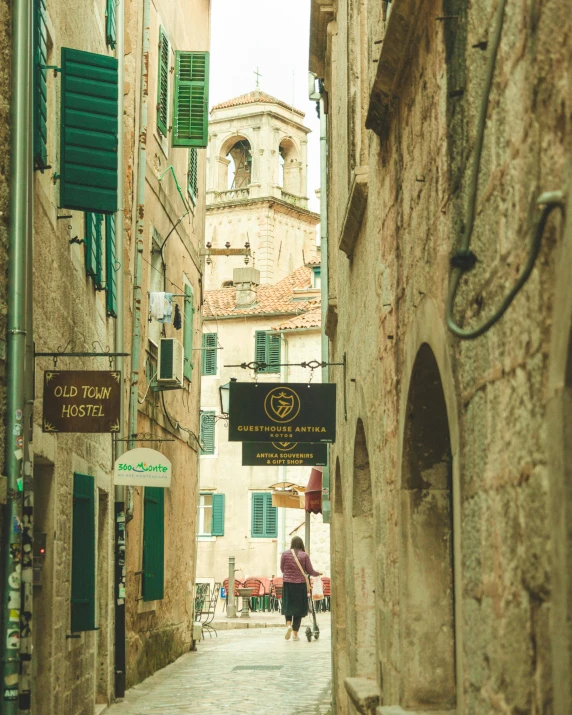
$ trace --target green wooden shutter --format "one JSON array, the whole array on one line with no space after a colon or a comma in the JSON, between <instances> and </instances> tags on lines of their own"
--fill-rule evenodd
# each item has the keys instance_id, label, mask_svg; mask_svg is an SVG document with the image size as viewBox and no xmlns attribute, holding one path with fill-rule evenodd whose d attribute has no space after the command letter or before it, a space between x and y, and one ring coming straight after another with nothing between
<instances>
[{"instance_id":1,"label":"green wooden shutter","mask_svg":"<svg viewBox=\"0 0 572 715\"><path fill-rule=\"evenodd\" d=\"M95 629L95 489L95 482L92 476L75 473L73 483L72 562L71 585L71 631L86 631Z\"/></svg>"},{"instance_id":2,"label":"green wooden shutter","mask_svg":"<svg viewBox=\"0 0 572 715\"><path fill-rule=\"evenodd\" d=\"M202 337L202 375L217 375L217 333L204 333Z\"/></svg>"},{"instance_id":3,"label":"green wooden shutter","mask_svg":"<svg viewBox=\"0 0 572 715\"><path fill-rule=\"evenodd\" d=\"M255 331L255 354L254 361L260 363L266 363L266 331ZM266 368L259 368L257 372L266 372Z\"/></svg>"},{"instance_id":4,"label":"green wooden shutter","mask_svg":"<svg viewBox=\"0 0 572 715\"><path fill-rule=\"evenodd\" d=\"M201 454L208 455L213 455L215 451L215 418L214 420L215 412L213 411L206 411L201 412L200 423L200 439L203 446L201 449Z\"/></svg>"},{"instance_id":5,"label":"green wooden shutter","mask_svg":"<svg viewBox=\"0 0 572 715\"><path fill-rule=\"evenodd\" d=\"M208 142L208 96L209 74L209 52L196 52L176 51L175 56L175 81L174 114L172 141L172 147L206 147Z\"/></svg>"},{"instance_id":6,"label":"green wooden shutter","mask_svg":"<svg viewBox=\"0 0 572 715\"><path fill-rule=\"evenodd\" d=\"M264 535L268 538L277 538L277 508L272 505L272 493L265 493L263 496L265 497L264 502Z\"/></svg>"},{"instance_id":7,"label":"green wooden shutter","mask_svg":"<svg viewBox=\"0 0 572 715\"><path fill-rule=\"evenodd\" d=\"M94 281L96 290L104 290L103 271L103 214L95 214L95 236L94 240L95 244L95 264Z\"/></svg>"},{"instance_id":8,"label":"green wooden shutter","mask_svg":"<svg viewBox=\"0 0 572 715\"><path fill-rule=\"evenodd\" d=\"M216 536L224 536L224 520L225 498L224 494L212 494L212 524L211 535Z\"/></svg>"},{"instance_id":9,"label":"green wooden shutter","mask_svg":"<svg viewBox=\"0 0 572 715\"><path fill-rule=\"evenodd\" d=\"M115 215L105 215L106 267L106 304L107 314L113 317L117 317L117 299L116 252L116 242Z\"/></svg>"},{"instance_id":10,"label":"green wooden shutter","mask_svg":"<svg viewBox=\"0 0 572 715\"><path fill-rule=\"evenodd\" d=\"M142 593L144 601L159 600L164 597L164 489L156 487L144 487L144 523L143 546L143 574Z\"/></svg>"},{"instance_id":11,"label":"green wooden shutter","mask_svg":"<svg viewBox=\"0 0 572 715\"><path fill-rule=\"evenodd\" d=\"M97 214L89 212L85 212L85 228L86 272L88 276L94 276L96 271L96 230Z\"/></svg>"},{"instance_id":12,"label":"green wooden shutter","mask_svg":"<svg viewBox=\"0 0 572 715\"><path fill-rule=\"evenodd\" d=\"M116 0L107 0L106 5L106 44L113 49L115 48L116 44Z\"/></svg>"},{"instance_id":13,"label":"green wooden shutter","mask_svg":"<svg viewBox=\"0 0 572 715\"><path fill-rule=\"evenodd\" d=\"M45 0L34 0L33 7L33 49L34 57L33 80L33 137L34 167L43 171L48 164L47 157L47 71L45 67L47 63L47 39L46 6Z\"/></svg>"},{"instance_id":14,"label":"green wooden shutter","mask_svg":"<svg viewBox=\"0 0 572 715\"><path fill-rule=\"evenodd\" d=\"M191 381L192 378L192 371L193 367L192 360L192 347L194 308L194 298L191 286L185 283L184 290L185 293L184 306L183 345L184 349L184 377Z\"/></svg>"},{"instance_id":15,"label":"green wooden shutter","mask_svg":"<svg viewBox=\"0 0 572 715\"><path fill-rule=\"evenodd\" d=\"M251 531L251 537L265 537L264 531L265 495L264 493L258 494L252 494L252 508Z\"/></svg>"},{"instance_id":16,"label":"green wooden shutter","mask_svg":"<svg viewBox=\"0 0 572 715\"><path fill-rule=\"evenodd\" d=\"M168 105L169 71L169 40L162 26L159 33L159 53L158 76L157 116L157 127L159 131L163 136L167 137Z\"/></svg>"},{"instance_id":17,"label":"green wooden shutter","mask_svg":"<svg viewBox=\"0 0 572 715\"><path fill-rule=\"evenodd\" d=\"M62 47L61 127L60 138L60 207L71 209L103 213L113 213L117 211L118 165L117 143L118 135L118 62L116 58Z\"/></svg>"},{"instance_id":18,"label":"green wooden shutter","mask_svg":"<svg viewBox=\"0 0 572 715\"><path fill-rule=\"evenodd\" d=\"M266 333L266 361L269 366L266 371L270 373L280 373L280 366L279 368L281 353L281 338L280 333Z\"/></svg>"},{"instance_id":19,"label":"green wooden shutter","mask_svg":"<svg viewBox=\"0 0 572 715\"><path fill-rule=\"evenodd\" d=\"M198 189L198 150L194 147L189 148L188 178L188 183L187 187L188 193L193 203L196 204Z\"/></svg>"}]
</instances>

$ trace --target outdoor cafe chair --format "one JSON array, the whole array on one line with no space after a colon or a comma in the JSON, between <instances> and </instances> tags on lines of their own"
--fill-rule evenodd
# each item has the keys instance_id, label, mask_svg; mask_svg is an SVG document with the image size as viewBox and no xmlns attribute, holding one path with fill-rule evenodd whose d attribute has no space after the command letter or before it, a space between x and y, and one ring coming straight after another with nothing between
<instances>
[{"instance_id":1,"label":"outdoor cafe chair","mask_svg":"<svg viewBox=\"0 0 572 715\"><path fill-rule=\"evenodd\" d=\"M239 598L238 589L244 586L243 582L239 579L235 579L235 594L234 592L235 599L235 603L238 611L239 610L238 605L238 600ZM229 581L227 577L223 582L224 593L225 593L224 599L223 610L225 610L228 597L228 587Z\"/></svg>"},{"instance_id":2,"label":"outdoor cafe chair","mask_svg":"<svg viewBox=\"0 0 572 715\"><path fill-rule=\"evenodd\" d=\"M247 578L244 584L244 588L252 588L253 590L252 594L249 600L249 606L251 611L261 610L260 605L262 599L264 595L264 587L261 581L257 578L250 577L252 578Z\"/></svg>"},{"instance_id":3,"label":"outdoor cafe chair","mask_svg":"<svg viewBox=\"0 0 572 715\"><path fill-rule=\"evenodd\" d=\"M197 599L196 601L195 620L201 623L203 634L206 630L211 638L213 633L218 637L216 630L212 624L215 616L216 607L221 584L215 583L211 592L209 588L209 584L197 584L197 586L206 587L206 593L204 588L199 589L201 592L201 598L198 602L199 608L197 611Z\"/></svg>"},{"instance_id":4,"label":"outdoor cafe chair","mask_svg":"<svg viewBox=\"0 0 572 715\"><path fill-rule=\"evenodd\" d=\"M282 595L283 585L283 578L279 577L273 579L271 586L271 599L270 606L271 610L281 610Z\"/></svg>"}]
</instances>

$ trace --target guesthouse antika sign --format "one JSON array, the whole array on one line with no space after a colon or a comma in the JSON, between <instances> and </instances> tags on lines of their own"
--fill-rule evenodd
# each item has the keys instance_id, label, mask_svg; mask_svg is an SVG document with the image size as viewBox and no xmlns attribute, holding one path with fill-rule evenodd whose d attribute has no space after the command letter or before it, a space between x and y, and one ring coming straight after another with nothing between
<instances>
[{"instance_id":1,"label":"guesthouse antika sign","mask_svg":"<svg viewBox=\"0 0 572 715\"><path fill-rule=\"evenodd\" d=\"M44 371L43 411L42 426L44 432L58 433L62 432L83 433L103 433L118 432L120 428L121 373L116 371Z\"/></svg>"}]
</instances>

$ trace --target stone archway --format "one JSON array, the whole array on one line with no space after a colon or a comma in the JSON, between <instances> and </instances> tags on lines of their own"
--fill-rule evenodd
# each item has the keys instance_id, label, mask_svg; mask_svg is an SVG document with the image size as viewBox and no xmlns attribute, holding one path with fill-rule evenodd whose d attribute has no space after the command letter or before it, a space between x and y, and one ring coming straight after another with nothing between
<instances>
[{"instance_id":1,"label":"stone archway","mask_svg":"<svg viewBox=\"0 0 572 715\"><path fill-rule=\"evenodd\" d=\"M353 650L350 670L352 675L376 679L376 632L375 587L376 571L372 556L375 550L373 507L373 497L369 456L363 421L358 418L355 433L353 469L353 489L351 511L352 539L352 567L351 571L353 578L351 612L353 636Z\"/></svg>"},{"instance_id":2,"label":"stone archway","mask_svg":"<svg viewBox=\"0 0 572 715\"><path fill-rule=\"evenodd\" d=\"M220 192L229 190L242 189L247 189L252 181L252 146L248 137L244 134L235 133L223 141L218 152L214 158L216 166L215 183L216 190Z\"/></svg>"},{"instance_id":3,"label":"stone archway","mask_svg":"<svg viewBox=\"0 0 572 715\"><path fill-rule=\"evenodd\" d=\"M434 354L427 343L423 343L417 353L411 375L404 419L400 500L400 608L402 661L400 699L402 707L413 710L450 710L456 707L456 675L454 569L452 455L448 414L439 368Z\"/></svg>"},{"instance_id":4,"label":"stone archway","mask_svg":"<svg viewBox=\"0 0 572 715\"><path fill-rule=\"evenodd\" d=\"M301 190L301 164L298 149L293 139L289 137L284 137L279 144L279 161L278 184L285 192L300 196Z\"/></svg>"},{"instance_id":5,"label":"stone archway","mask_svg":"<svg viewBox=\"0 0 572 715\"><path fill-rule=\"evenodd\" d=\"M346 540L344 514L344 500L340 460L336 457L336 463L333 490L333 498L331 524L331 535L330 542L332 571L331 575L332 593L331 597L333 674L334 689L333 698L336 710L341 715L346 712L347 697L344 686L344 679L349 676L349 671L347 633L347 590L346 569L348 565L346 561Z\"/></svg>"}]
</instances>

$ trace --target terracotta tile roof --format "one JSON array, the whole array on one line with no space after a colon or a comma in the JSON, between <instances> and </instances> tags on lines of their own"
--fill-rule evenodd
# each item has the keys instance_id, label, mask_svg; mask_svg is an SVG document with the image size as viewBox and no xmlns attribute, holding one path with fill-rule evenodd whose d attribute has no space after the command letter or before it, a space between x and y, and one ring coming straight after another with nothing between
<instances>
[{"instance_id":1,"label":"terracotta tile roof","mask_svg":"<svg viewBox=\"0 0 572 715\"><path fill-rule=\"evenodd\" d=\"M242 105L258 103L268 103L275 104L293 112L301 117L305 117L305 113L293 107L285 102L259 90L255 90L237 97L220 103L212 107L211 111Z\"/></svg>"},{"instance_id":2,"label":"terracotta tile roof","mask_svg":"<svg viewBox=\"0 0 572 715\"><path fill-rule=\"evenodd\" d=\"M272 328L274 330L285 330L311 328L317 328L321 327L321 308L318 307L288 320Z\"/></svg>"},{"instance_id":3,"label":"terracotta tile roof","mask_svg":"<svg viewBox=\"0 0 572 715\"><path fill-rule=\"evenodd\" d=\"M207 319L211 317L274 314L279 313L294 315L314 309L319 303L319 299L306 301L294 300L294 289L310 288L312 272L310 267L302 266L279 282L273 285L259 285L257 292L257 300L254 306L236 309L236 288L230 287L205 292L205 300L204 317Z\"/></svg>"}]
</instances>

